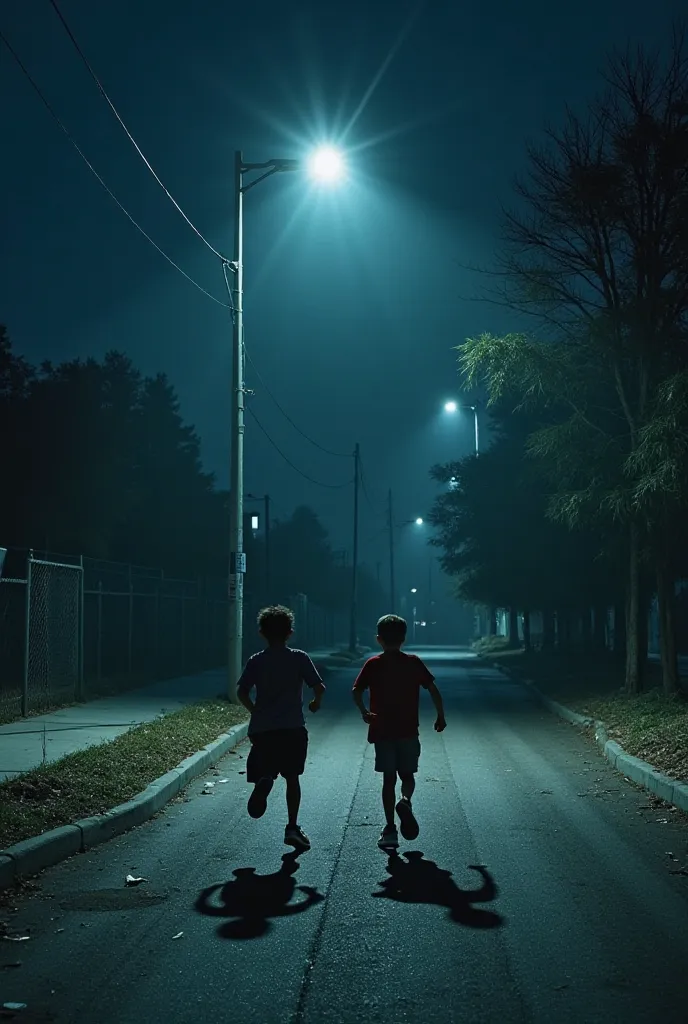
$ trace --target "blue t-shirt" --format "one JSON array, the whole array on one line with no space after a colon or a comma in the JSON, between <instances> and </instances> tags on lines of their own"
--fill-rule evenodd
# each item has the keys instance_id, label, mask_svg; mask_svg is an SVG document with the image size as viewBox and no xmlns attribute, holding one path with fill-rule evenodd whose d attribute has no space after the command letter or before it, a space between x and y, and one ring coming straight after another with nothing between
<instances>
[{"instance_id":1,"label":"blue t-shirt","mask_svg":"<svg viewBox=\"0 0 688 1024\"><path fill-rule=\"evenodd\" d=\"M252 714L248 730L249 735L279 729L293 729L305 726L303 711L303 683L312 688L323 683L314 664L306 652L284 646L267 648L249 658L238 684L238 692L246 697L255 686L255 709Z\"/></svg>"}]
</instances>

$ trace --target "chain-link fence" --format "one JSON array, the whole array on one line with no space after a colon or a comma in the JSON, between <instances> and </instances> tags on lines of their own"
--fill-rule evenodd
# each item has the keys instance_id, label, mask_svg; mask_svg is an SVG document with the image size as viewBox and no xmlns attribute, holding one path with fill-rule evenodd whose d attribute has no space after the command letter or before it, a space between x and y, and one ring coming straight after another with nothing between
<instances>
[{"instance_id":1,"label":"chain-link fence","mask_svg":"<svg viewBox=\"0 0 688 1024\"><path fill-rule=\"evenodd\" d=\"M220 666L226 661L226 588L223 580L196 581L169 579L159 570L86 558L9 550L6 555L0 582L0 717L7 718L127 689L150 681Z\"/></svg>"},{"instance_id":2,"label":"chain-link fence","mask_svg":"<svg viewBox=\"0 0 688 1024\"><path fill-rule=\"evenodd\" d=\"M347 643L349 635L349 618L346 612L324 608L315 604L304 593L273 598L274 603L282 603L293 609L295 616L295 630L293 642L296 647L310 651L329 649L335 650L339 646ZM257 629L256 619L262 605L252 593L248 592L244 594L244 657L261 650L263 645Z\"/></svg>"},{"instance_id":3,"label":"chain-link fence","mask_svg":"<svg viewBox=\"0 0 688 1024\"><path fill-rule=\"evenodd\" d=\"M0 718L5 719L129 689L153 681L223 666L227 656L227 603L226 580L182 580L166 577L161 570L95 559L11 550L6 552L0 576ZM304 594L284 600L296 610L296 645L311 651L345 643L348 633L348 616L314 606ZM247 592L244 607L244 658L263 647L255 623L259 607L257 596Z\"/></svg>"}]
</instances>

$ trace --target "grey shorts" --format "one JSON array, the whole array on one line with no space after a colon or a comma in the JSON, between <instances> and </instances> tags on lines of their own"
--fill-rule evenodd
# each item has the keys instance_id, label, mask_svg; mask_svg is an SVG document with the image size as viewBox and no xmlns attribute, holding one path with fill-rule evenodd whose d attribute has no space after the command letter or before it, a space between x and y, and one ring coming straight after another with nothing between
<instances>
[{"instance_id":1,"label":"grey shorts","mask_svg":"<svg viewBox=\"0 0 688 1024\"><path fill-rule=\"evenodd\" d=\"M420 751L420 741L418 737L397 740L386 740L375 742L375 771L386 774L397 774L402 775L415 774L418 770Z\"/></svg>"}]
</instances>

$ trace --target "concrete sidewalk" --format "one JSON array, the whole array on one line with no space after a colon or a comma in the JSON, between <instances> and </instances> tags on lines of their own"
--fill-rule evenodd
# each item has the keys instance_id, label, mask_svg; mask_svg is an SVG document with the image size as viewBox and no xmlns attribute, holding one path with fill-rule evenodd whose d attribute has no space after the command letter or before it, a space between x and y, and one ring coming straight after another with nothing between
<instances>
[{"instance_id":1,"label":"concrete sidewalk","mask_svg":"<svg viewBox=\"0 0 688 1024\"><path fill-rule=\"evenodd\" d=\"M0 782L13 778L42 764L55 761L67 754L113 739L136 725L147 722L201 700L227 695L227 676L224 668L198 674L162 681L114 696L75 705L0 726ZM310 652L317 665L326 665L332 649Z\"/></svg>"}]
</instances>

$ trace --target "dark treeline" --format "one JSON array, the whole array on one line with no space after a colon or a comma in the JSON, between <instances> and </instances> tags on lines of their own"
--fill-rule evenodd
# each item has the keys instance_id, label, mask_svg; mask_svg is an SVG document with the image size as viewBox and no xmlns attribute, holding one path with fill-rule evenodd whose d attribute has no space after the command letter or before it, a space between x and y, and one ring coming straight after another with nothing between
<instances>
[{"instance_id":1,"label":"dark treeline","mask_svg":"<svg viewBox=\"0 0 688 1024\"><path fill-rule=\"evenodd\" d=\"M469 386L485 386L497 419L497 441L480 459L434 470L440 481L456 475L459 486L440 497L433 513L447 569L457 574L462 595L513 610L543 612L545 642L549 644L554 610L564 643L572 616L592 642L600 642L606 607L615 607L616 645L624 650L626 689L637 693L643 686L647 649L648 605L654 593L657 598L664 691L678 689L676 583L688 575L686 524L688 501L688 57L682 36L676 34L662 55L633 50L609 61L603 94L581 115L568 111L561 129L551 129L543 146L529 149L526 177L518 183L515 209L505 217L503 248L496 273L498 302L536 320L537 333L484 334L459 346L459 363Z\"/></svg>"},{"instance_id":2,"label":"dark treeline","mask_svg":"<svg viewBox=\"0 0 688 1024\"><path fill-rule=\"evenodd\" d=\"M176 392L164 374L146 378L123 353L110 352L100 361L91 358L35 367L13 351L6 328L0 326L0 434L2 438L0 540L2 546L90 557L164 569L166 575L181 578L226 578L228 559L228 494L217 488L213 475L203 469L196 430L183 421ZM349 606L352 570L341 565L315 512L302 506L287 519L274 522L271 529L270 594L266 593L263 539L246 530L247 571L246 592L252 604L272 600L286 600L301 592L320 607L342 612ZM360 581L361 614L374 614L381 602L375 582L363 571Z\"/></svg>"}]
</instances>

